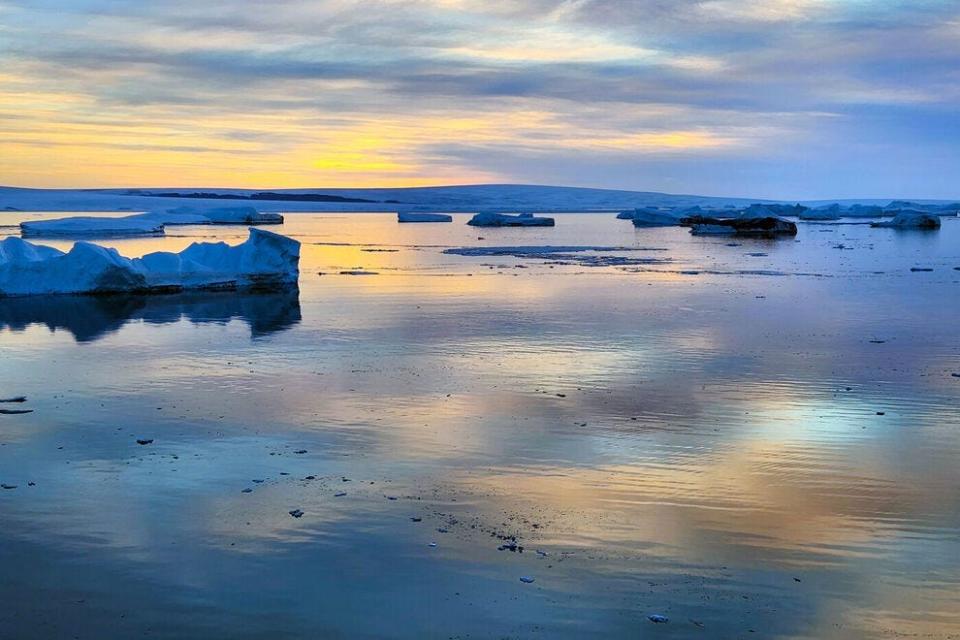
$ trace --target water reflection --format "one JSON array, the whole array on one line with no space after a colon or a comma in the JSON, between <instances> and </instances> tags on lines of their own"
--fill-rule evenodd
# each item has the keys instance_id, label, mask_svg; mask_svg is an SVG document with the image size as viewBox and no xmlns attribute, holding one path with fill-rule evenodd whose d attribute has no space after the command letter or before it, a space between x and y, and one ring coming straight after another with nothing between
<instances>
[{"instance_id":1,"label":"water reflection","mask_svg":"<svg viewBox=\"0 0 960 640\"><path fill-rule=\"evenodd\" d=\"M0 332L0 395L27 395L34 413L0 420L0 481L19 488L0 491L0 636L18 637L473 638L820 638L956 637L960 622L960 470L960 392L956 332L960 224L946 223L937 238L907 236L861 227L802 229L798 242L770 243L694 238L678 228L645 231L593 216L562 217L553 231L483 233L489 244L661 244L682 274L563 267L509 257L465 258L440 254L441 245L480 243L463 225L401 230L387 217L290 216L283 231L322 244L304 245L300 295L289 300L224 294L111 301L62 299L57 313L23 310L42 301L13 301L0 317L13 331ZM526 552L498 551L497 531L519 535ZM744 266L793 274L788 277L730 274ZM165 238L128 251L161 249L190 238ZM48 333L43 326L67 329L93 346ZM377 276L339 276L341 268L377 271ZM668 614L670 624L651 624L648 613Z\"/></svg>"},{"instance_id":2,"label":"water reflection","mask_svg":"<svg viewBox=\"0 0 960 640\"><path fill-rule=\"evenodd\" d=\"M80 343L93 342L118 331L127 323L139 321L150 324L168 324L185 320L195 324L212 323L227 323L236 318L250 327L251 337L256 338L289 329L302 321L298 289L280 292L263 293L251 292L195 292L160 295L59 296L35 296L16 298L0 298L0 330L23 331L31 325L45 325L50 331L67 330Z\"/></svg>"}]
</instances>

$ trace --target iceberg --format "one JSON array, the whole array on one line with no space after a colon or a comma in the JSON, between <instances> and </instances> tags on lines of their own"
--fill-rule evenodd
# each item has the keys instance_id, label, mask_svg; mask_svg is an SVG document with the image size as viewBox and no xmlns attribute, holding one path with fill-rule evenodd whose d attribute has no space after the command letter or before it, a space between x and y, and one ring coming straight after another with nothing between
<instances>
[{"instance_id":1,"label":"iceberg","mask_svg":"<svg viewBox=\"0 0 960 640\"><path fill-rule=\"evenodd\" d=\"M672 212L651 208L640 208L622 212L616 217L619 219L628 219L632 221L635 227L677 226L680 222L680 216Z\"/></svg>"},{"instance_id":2,"label":"iceberg","mask_svg":"<svg viewBox=\"0 0 960 640\"><path fill-rule=\"evenodd\" d=\"M103 237L126 236L159 236L164 234L164 223L153 218L138 216L133 216L114 218L81 216L59 219L22 222L20 226L22 237Z\"/></svg>"},{"instance_id":3,"label":"iceberg","mask_svg":"<svg viewBox=\"0 0 960 640\"><path fill-rule=\"evenodd\" d=\"M88 237L93 238L165 235L165 226L207 224L240 224L247 225L280 224L284 221L282 214L272 213L263 213L252 207L227 207L198 210L188 207L177 208L113 218L85 216L79 216L50 220L24 222L20 224L22 237Z\"/></svg>"},{"instance_id":4,"label":"iceberg","mask_svg":"<svg viewBox=\"0 0 960 640\"><path fill-rule=\"evenodd\" d=\"M825 220L836 220L840 218L842 214L840 205L836 203L830 205L807 210L799 214L800 220L810 220L814 221Z\"/></svg>"},{"instance_id":5,"label":"iceberg","mask_svg":"<svg viewBox=\"0 0 960 640\"><path fill-rule=\"evenodd\" d=\"M767 204L754 203L743 209L739 217L746 217L751 218L775 216L801 216L809 208L798 203L793 205L774 203L765 203Z\"/></svg>"},{"instance_id":6,"label":"iceberg","mask_svg":"<svg viewBox=\"0 0 960 640\"><path fill-rule=\"evenodd\" d=\"M871 227L887 228L910 229L935 230L940 228L941 222L939 216L928 212L911 209L898 210L892 219L878 222L871 223Z\"/></svg>"},{"instance_id":7,"label":"iceberg","mask_svg":"<svg viewBox=\"0 0 960 640\"><path fill-rule=\"evenodd\" d=\"M0 241L0 297L52 294L137 293L168 292L196 289L235 289L268 290L295 287L298 279L300 243L284 236L252 228L247 241L232 247L224 243L195 243L179 253L157 252L133 259L121 256L117 250L82 241L77 243L66 253L50 247L35 245L16 236Z\"/></svg>"},{"instance_id":8,"label":"iceberg","mask_svg":"<svg viewBox=\"0 0 960 640\"><path fill-rule=\"evenodd\" d=\"M487 212L475 214L467 224L471 226L488 227L526 227L555 226L555 222L553 218L543 217L536 217L529 213L523 213L515 215Z\"/></svg>"},{"instance_id":9,"label":"iceberg","mask_svg":"<svg viewBox=\"0 0 960 640\"><path fill-rule=\"evenodd\" d=\"M212 224L241 224L248 225L281 224L285 221L281 214L269 212L260 212L256 208L248 206L239 206L237 207L226 207L206 209L197 212L210 220Z\"/></svg>"},{"instance_id":10,"label":"iceberg","mask_svg":"<svg viewBox=\"0 0 960 640\"><path fill-rule=\"evenodd\" d=\"M794 236L798 233L796 223L777 217L769 216L751 218L745 217L725 219L698 216L691 219L691 234L696 235L734 234L741 236L768 238L774 238L782 236Z\"/></svg>"},{"instance_id":11,"label":"iceberg","mask_svg":"<svg viewBox=\"0 0 960 640\"><path fill-rule=\"evenodd\" d=\"M666 212L654 211L638 210L632 219L633 225L637 227L677 226L680 224L680 218L671 213Z\"/></svg>"},{"instance_id":12,"label":"iceberg","mask_svg":"<svg viewBox=\"0 0 960 640\"><path fill-rule=\"evenodd\" d=\"M428 213L421 213L401 212L397 214L399 223L420 223L443 222L452 222L452 216L446 214Z\"/></svg>"}]
</instances>

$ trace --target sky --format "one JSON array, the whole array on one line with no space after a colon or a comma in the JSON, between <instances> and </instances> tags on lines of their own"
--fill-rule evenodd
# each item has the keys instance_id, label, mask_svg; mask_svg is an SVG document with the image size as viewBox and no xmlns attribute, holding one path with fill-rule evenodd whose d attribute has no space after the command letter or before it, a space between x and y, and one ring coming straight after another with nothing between
<instances>
[{"instance_id":1,"label":"sky","mask_svg":"<svg viewBox=\"0 0 960 640\"><path fill-rule=\"evenodd\" d=\"M273 188L396 186L487 183L554 184L693 194L788 199L892 197L960 198L960 0L937 0L66 0L0 0L0 185L41 187L183 186Z\"/></svg>"}]
</instances>

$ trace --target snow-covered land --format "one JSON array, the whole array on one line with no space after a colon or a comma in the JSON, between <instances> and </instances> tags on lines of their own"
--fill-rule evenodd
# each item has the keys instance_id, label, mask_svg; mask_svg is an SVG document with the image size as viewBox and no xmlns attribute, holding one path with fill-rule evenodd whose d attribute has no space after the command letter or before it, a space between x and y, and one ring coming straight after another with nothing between
<instances>
[{"instance_id":1,"label":"snow-covered land","mask_svg":"<svg viewBox=\"0 0 960 640\"><path fill-rule=\"evenodd\" d=\"M249 238L238 246L230 246L225 243L195 243L179 253L157 252L133 259L121 256L116 250L87 242L78 242L66 253L53 248L34 244L16 237L10 237L0 242L0 296L169 291L196 289L232 289L236 288L269 289L296 286L299 273L300 243L284 236L252 228Z\"/></svg>"},{"instance_id":2,"label":"snow-covered land","mask_svg":"<svg viewBox=\"0 0 960 640\"><path fill-rule=\"evenodd\" d=\"M437 223L435 222L445 223L452 222L452 216L446 214L430 213L398 212L398 223Z\"/></svg>"},{"instance_id":3,"label":"snow-covered land","mask_svg":"<svg viewBox=\"0 0 960 640\"><path fill-rule=\"evenodd\" d=\"M467 224L471 226L486 227L551 227L556 224L553 218L535 216L529 213L524 213L513 215L489 212L483 212L475 215Z\"/></svg>"}]
</instances>

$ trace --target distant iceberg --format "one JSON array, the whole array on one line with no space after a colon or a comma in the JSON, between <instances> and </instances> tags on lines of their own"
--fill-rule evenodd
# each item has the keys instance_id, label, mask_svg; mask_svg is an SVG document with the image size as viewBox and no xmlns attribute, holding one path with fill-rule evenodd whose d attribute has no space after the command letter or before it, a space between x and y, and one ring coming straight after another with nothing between
<instances>
[{"instance_id":1,"label":"distant iceberg","mask_svg":"<svg viewBox=\"0 0 960 640\"><path fill-rule=\"evenodd\" d=\"M639 208L631 210L623 211L617 215L617 219L622 219L631 220L635 227L676 226L680 224L680 215L674 212L653 208Z\"/></svg>"},{"instance_id":2,"label":"distant iceberg","mask_svg":"<svg viewBox=\"0 0 960 640\"><path fill-rule=\"evenodd\" d=\"M680 217L676 214L669 212L646 209L637 209L632 219L632 224L637 227L680 226Z\"/></svg>"},{"instance_id":3,"label":"distant iceberg","mask_svg":"<svg viewBox=\"0 0 960 640\"><path fill-rule=\"evenodd\" d=\"M164 224L156 219L139 216L112 218L102 217L78 216L60 219L22 222L20 226L22 237L105 237L128 236L159 236L164 234Z\"/></svg>"},{"instance_id":4,"label":"distant iceberg","mask_svg":"<svg viewBox=\"0 0 960 640\"><path fill-rule=\"evenodd\" d=\"M260 212L256 208L248 206L238 206L236 207L222 207L199 210L195 211L210 220L212 224L233 224L254 225L281 224L285 221L282 214L271 212Z\"/></svg>"},{"instance_id":5,"label":"distant iceberg","mask_svg":"<svg viewBox=\"0 0 960 640\"><path fill-rule=\"evenodd\" d=\"M842 216L841 208L839 204L835 203L830 205L807 210L799 214L799 218L802 220L823 221L836 220Z\"/></svg>"},{"instance_id":6,"label":"distant iceberg","mask_svg":"<svg viewBox=\"0 0 960 640\"><path fill-rule=\"evenodd\" d=\"M692 225L691 234L696 235L710 235L733 234L752 237L773 238L784 236L796 236L798 231L796 223L777 217L770 216L756 217L743 217L726 219L698 216L690 220Z\"/></svg>"},{"instance_id":7,"label":"distant iceberg","mask_svg":"<svg viewBox=\"0 0 960 640\"><path fill-rule=\"evenodd\" d=\"M86 242L77 242L67 254L54 248L34 244L16 237L10 237L0 242L0 297L50 294L133 293L165 292L196 289L278 289L296 286L299 273L300 243L288 237L251 228L249 238L240 245L230 246L225 243L195 243L179 253L157 252L134 259L123 257L114 249Z\"/></svg>"},{"instance_id":8,"label":"distant iceberg","mask_svg":"<svg viewBox=\"0 0 960 640\"><path fill-rule=\"evenodd\" d=\"M524 213L513 215L487 212L475 214L467 224L471 226L488 227L527 227L554 226L555 222L553 218L543 217L536 217L529 213Z\"/></svg>"},{"instance_id":9,"label":"distant iceberg","mask_svg":"<svg viewBox=\"0 0 960 640\"><path fill-rule=\"evenodd\" d=\"M423 213L401 212L397 214L399 223L423 223L446 222L452 222L452 216L446 214L430 213Z\"/></svg>"},{"instance_id":10,"label":"distant iceberg","mask_svg":"<svg viewBox=\"0 0 960 640\"><path fill-rule=\"evenodd\" d=\"M879 227L905 229L934 230L941 228L941 222L939 216L928 212L910 209L898 210L892 219L884 221L871 223L871 227Z\"/></svg>"},{"instance_id":11,"label":"distant iceberg","mask_svg":"<svg viewBox=\"0 0 960 640\"><path fill-rule=\"evenodd\" d=\"M282 224L283 215L275 213L262 213L251 206L213 208L200 210L189 207L182 207L121 217L103 217L79 216L57 219L22 222L20 226L23 237L68 238L96 238L164 235L165 226L205 224L236 224L249 225Z\"/></svg>"}]
</instances>

